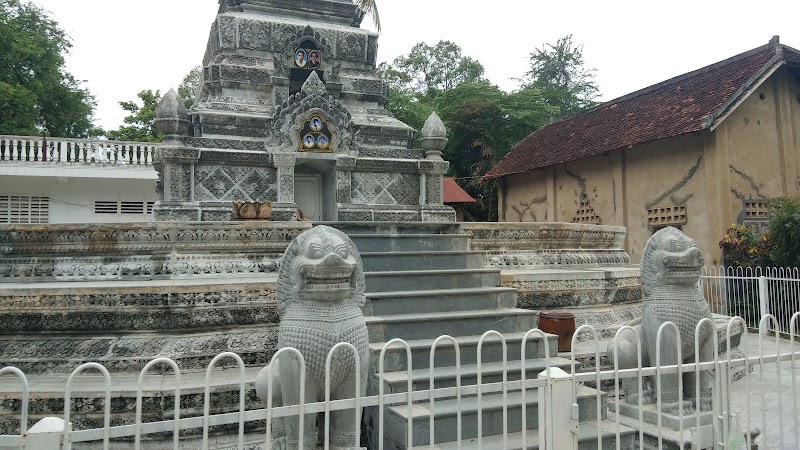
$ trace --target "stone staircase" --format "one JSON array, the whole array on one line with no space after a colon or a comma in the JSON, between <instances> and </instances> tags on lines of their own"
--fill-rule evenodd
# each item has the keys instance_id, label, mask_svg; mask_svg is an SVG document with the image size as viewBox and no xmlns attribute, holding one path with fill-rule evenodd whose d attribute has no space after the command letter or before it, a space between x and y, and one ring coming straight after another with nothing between
<instances>
[{"instance_id":1,"label":"stone staircase","mask_svg":"<svg viewBox=\"0 0 800 450\"><path fill-rule=\"evenodd\" d=\"M477 348L481 335L490 329L501 333L506 340L507 380L512 381L521 379L521 350L523 337L528 330L536 327L538 312L517 308L517 289L501 287L500 268L484 268L484 252L470 251L470 236L461 232L460 226L452 224L394 223L352 224L330 223L349 235L360 250L365 270L367 289L367 301L364 311L369 329L374 373L369 381L368 394L375 395L383 383L385 393L405 392L410 378L413 390L428 390L430 381L430 348L437 337L449 334L459 343L461 386L476 385L478 376ZM386 407L384 422L384 449L429 448L429 420L432 413L435 419L434 448L456 448L457 432L457 412L461 411L462 444L468 449L477 446L478 417L482 419L483 447L488 448L503 448L503 401L501 393L482 394L480 411L476 395L462 395L460 406L456 398L437 399L432 406L428 401L417 402L410 408L405 404ZM527 342L525 367L527 379L534 378L547 367L544 347L548 346L551 357L548 365L569 371L570 360L556 356L556 336L550 335L545 339L532 335ZM434 377L435 388L456 387L456 352L451 340L443 340L437 346ZM482 348L481 384L498 383L503 381L502 345L499 338L488 336ZM582 448L595 448L597 432L587 422L595 423L597 394L595 390L583 386L579 393L580 421L587 423L580 435ZM508 448L522 448L521 396L518 391L508 393L507 420ZM538 448L538 396L535 390L529 390L526 402L526 422L527 448ZM412 370L408 371L405 349L395 345L386 351L383 377L378 372L380 354L385 342L401 337L410 346ZM370 448L378 448L378 409L372 408L365 411ZM613 426L604 422L604 446L614 442ZM409 417L413 427L413 439L408 443L407 430ZM634 440L626 429L623 448Z\"/></svg>"}]
</instances>

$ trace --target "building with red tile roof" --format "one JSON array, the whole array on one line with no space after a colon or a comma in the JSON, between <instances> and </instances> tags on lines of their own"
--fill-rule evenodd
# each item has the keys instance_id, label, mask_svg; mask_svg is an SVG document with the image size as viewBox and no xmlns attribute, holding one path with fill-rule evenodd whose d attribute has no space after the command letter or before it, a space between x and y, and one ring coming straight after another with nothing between
<instances>
[{"instance_id":1,"label":"building with red tile roof","mask_svg":"<svg viewBox=\"0 0 800 450\"><path fill-rule=\"evenodd\" d=\"M453 179L449 177L443 177L443 203L454 208L456 212L456 220L460 222L464 221L464 207L466 203L473 203L477 201L472 197Z\"/></svg>"},{"instance_id":2,"label":"building with red tile roof","mask_svg":"<svg viewBox=\"0 0 800 450\"><path fill-rule=\"evenodd\" d=\"M678 226L697 240L707 257L707 265L721 262L717 243L731 223L765 220L768 198L797 195L800 172L800 51L779 43L777 35L766 45L632 93L539 129L517 144L485 177L498 181L500 221L554 221L628 226L627 249L635 261L652 231L666 225Z\"/></svg>"}]
</instances>

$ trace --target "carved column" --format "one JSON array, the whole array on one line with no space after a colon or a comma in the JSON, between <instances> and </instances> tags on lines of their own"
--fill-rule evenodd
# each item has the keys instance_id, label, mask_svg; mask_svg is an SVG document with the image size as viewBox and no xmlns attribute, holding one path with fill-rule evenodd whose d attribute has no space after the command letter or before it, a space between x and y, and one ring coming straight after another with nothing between
<instances>
[{"instance_id":1,"label":"carved column","mask_svg":"<svg viewBox=\"0 0 800 450\"><path fill-rule=\"evenodd\" d=\"M294 196L295 174L296 155L293 153L277 153L273 155L273 162L278 171L278 196L278 203L286 203L295 204Z\"/></svg>"},{"instance_id":2,"label":"carved column","mask_svg":"<svg viewBox=\"0 0 800 450\"><path fill-rule=\"evenodd\" d=\"M155 126L164 136L164 141L155 154L154 165L159 175L158 188L161 200L154 205L154 215L155 221L196 221L201 220L199 203L195 202L193 191L193 185L194 165L200 160L200 150L186 147L185 140L189 133L190 123L188 113L184 105L184 101L174 90L170 89L161 100L156 110Z\"/></svg>"},{"instance_id":3,"label":"carved column","mask_svg":"<svg viewBox=\"0 0 800 450\"><path fill-rule=\"evenodd\" d=\"M337 172L337 203L346 204L352 203L352 173L355 168L357 158L345 156L339 156L337 159L337 164L336 168Z\"/></svg>"},{"instance_id":4,"label":"carved column","mask_svg":"<svg viewBox=\"0 0 800 450\"><path fill-rule=\"evenodd\" d=\"M450 163L446 161L433 161L425 160L420 162L420 172L425 175L421 178L425 181L422 187L424 190L424 205L443 205L443 175L446 173Z\"/></svg>"}]
</instances>

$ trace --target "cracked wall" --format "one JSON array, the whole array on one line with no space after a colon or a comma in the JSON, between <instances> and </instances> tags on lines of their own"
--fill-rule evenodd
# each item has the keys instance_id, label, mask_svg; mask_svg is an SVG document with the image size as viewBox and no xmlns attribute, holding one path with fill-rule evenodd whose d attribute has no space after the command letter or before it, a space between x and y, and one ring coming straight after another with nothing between
<instances>
[{"instance_id":1,"label":"cracked wall","mask_svg":"<svg viewBox=\"0 0 800 450\"><path fill-rule=\"evenodd\" d=\"M798 175L800 171L800 72L780 69L757 88L713 130L665 139L595 157L506 177L505 221L542 221L571 222L584 197L605 225L627 226L626 249L634 262L638 262L640 253L651 233L647 220L647 209L686 206L686 221L682 229L696 241L706 257L706 265L720 264L721 254L718 243L728 226L742 219L745 203L781 196L798 196Z\"/></svg>"}]
</instances>

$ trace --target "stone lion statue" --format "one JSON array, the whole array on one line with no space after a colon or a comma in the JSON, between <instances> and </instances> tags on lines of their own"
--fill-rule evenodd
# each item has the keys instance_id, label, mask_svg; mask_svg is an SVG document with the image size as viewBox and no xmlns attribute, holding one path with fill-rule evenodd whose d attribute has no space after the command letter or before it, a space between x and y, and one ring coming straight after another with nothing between
<instances>
[{"instance_id":1,"label":"stone lion statue","mask_svg":"<svg viewBox=\"0 0 800 450\"><path fill-rule=\"evenodd\" d=\"M321 225L304 232L292 241L284 254L279 271L277 297L279 314L281 318L278 335L278 348L293 347L303 355L306 369L305 398L307 403L325 400L326 359L332 347L341 342L351 343L360 355L360 370L356 371L353 349L340 348L333 354L331 366L331 399L354 398L356 381L360 379L360 395L365 396L369 363L368 332L362 311L365 300L365 280L361 258L357 249L349 237L337 229ZM256 378L256 390L262 400L266 399L268 381L272 381L274 406L299 404L300 362L296 357L284 354L274 363L264 368ZM354 410L342 410L331 413L331 447L339 450L356 448L356 426ZM286 417L283 430L276 426L274 448L297 449L299 444L299 417ZM305 448L315 448L317 440L314 414L307 414L304 423L303 444Z\"/></svg>"},{"instance_id":2,"label":"stone lion statue","mask_svg":"<svg viewBox=\"0 0 800 450\"><path fill-rule=\"evenodd\" d=\"M702 254L693 241L676 228L666 227L653 234L645 245L640 265L643 300L643 318L631 323L639 334L642 344L642 363L644 367L656 365L657 333L662 324L669 321L675 323L680 331L680 356L685 363L695 362L695 330L699 320L712 317L708 305L697 285L704 259ZM660 392L655 392L655 379L647 380L643 392L638 392L638 381L634 378L627 378L622 382L626 403L638 404L640 397L643 404L655 403L657 394L661 398L663 411L676 415L680 408L689 415L699 406L700 410L709 410L711 406L711 389L714 374L707 372L701 374L701 398L696 400L696 373L685 373L683 402L680 402L678 374L661 374ZM660 365L673 365L679 363L676 333L672 327L662 331ZM623 333L619 340L618 356L620 368L637 368L637 347L632 335ZM704 325L699 336L700 361L713 361L715 350L711 333L715 332L709 325ZM614 357L613 341L609 346L608 353L612 361Z\"/></svg>"}]
</instances>

